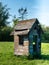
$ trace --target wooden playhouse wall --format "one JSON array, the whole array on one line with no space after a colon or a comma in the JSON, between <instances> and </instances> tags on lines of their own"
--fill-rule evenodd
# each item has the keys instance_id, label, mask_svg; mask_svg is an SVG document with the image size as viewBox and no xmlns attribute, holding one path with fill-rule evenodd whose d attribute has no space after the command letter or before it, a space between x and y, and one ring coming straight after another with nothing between
<instances>
[{"instance_id":1,"label":"wooden playhouse wall","mask_svg":"<svg viewBox=\"0 0 49 65\"><path fill-rule=\"evenodd\" d=\"M29 53L29 41L27 40L28 41L24 41L23 45L19 45L19 36L15 35L14 36L14 54L17 55L28 55Z\"/></svg>"}]
</instances>

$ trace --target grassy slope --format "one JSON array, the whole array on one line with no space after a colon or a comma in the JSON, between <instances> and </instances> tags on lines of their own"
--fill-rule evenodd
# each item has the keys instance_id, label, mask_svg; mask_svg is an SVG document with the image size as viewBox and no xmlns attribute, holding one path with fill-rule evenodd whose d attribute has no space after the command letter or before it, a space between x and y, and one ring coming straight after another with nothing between
<instances>
[{"instance_id":1,"label":"grassy slope","mask_svg":"<svg viewBox=\"0 0 49 65\"><path fill-rule=\"evenodd\" d=\"M14 43L12 42L0 42L0 65L49 65L49 44L47 43L43 44L45 43L42 43L42 50L41 48L42 52L42 59L39 59L29 60L25 57L20 57L14 56Z\"/></svg>"}]
</instances>

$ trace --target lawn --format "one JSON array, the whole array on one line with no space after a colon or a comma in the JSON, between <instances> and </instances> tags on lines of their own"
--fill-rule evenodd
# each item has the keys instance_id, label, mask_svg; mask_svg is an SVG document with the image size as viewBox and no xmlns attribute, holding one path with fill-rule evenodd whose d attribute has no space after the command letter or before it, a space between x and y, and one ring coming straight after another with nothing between
<instances>
[{"instance_id":1,"label":"lawn","mask_svg":"<svg viewBox=\"0 0 49 65\"><path fill-rule=\"evenodd\" d=\"M29 60L27 57L21 56L22 57L14 56L14 43L12 42L0 42L0 65L49 65L49 43L42 43L41 47L43 48L41 48L42 58L40 59L35 59Z\"/></svg>"}]
</instances>

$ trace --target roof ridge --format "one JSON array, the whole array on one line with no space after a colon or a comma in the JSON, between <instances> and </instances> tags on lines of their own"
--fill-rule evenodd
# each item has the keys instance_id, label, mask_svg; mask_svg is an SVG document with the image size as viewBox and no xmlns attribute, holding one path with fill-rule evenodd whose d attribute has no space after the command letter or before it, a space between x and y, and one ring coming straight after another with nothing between
<instances>
[{"instance_id":1,"label":"roof ridge","mask_svg":"<svg viewBox=\"0 0 49 65\"><path fill-rule=\"evenodd\" d=\"M18 22L23 21L27 21L32 20L36 20L38 18L32 18L30 19L25 20L21 20Z\"/></svg>"}]
</instances>

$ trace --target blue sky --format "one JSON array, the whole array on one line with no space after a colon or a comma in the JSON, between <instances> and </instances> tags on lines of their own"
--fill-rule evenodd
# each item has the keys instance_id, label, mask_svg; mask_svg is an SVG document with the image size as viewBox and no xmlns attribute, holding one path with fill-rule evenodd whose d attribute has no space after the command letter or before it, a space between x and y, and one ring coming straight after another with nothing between
<instances>
[{"instance_id":1,"label":"blue sky","mask_svg":"<svg viewBox=\"0 0 49 65\"><path fill-rule=\"evenodd\" d=\"M28 12L27 20L28 19L34 18L38 18L38 19L40 23L45 25L48 26L49 26L49 0L0 0L1 3L2 1L3 5L6 5L7 3L7 7L11 9L9 11L12 16L9 18L9 21L12 21L13 16L16 15L16 17L19 17L18 9L22 7L25 8L27 8Z\"/></svg>"}]
</instances>

